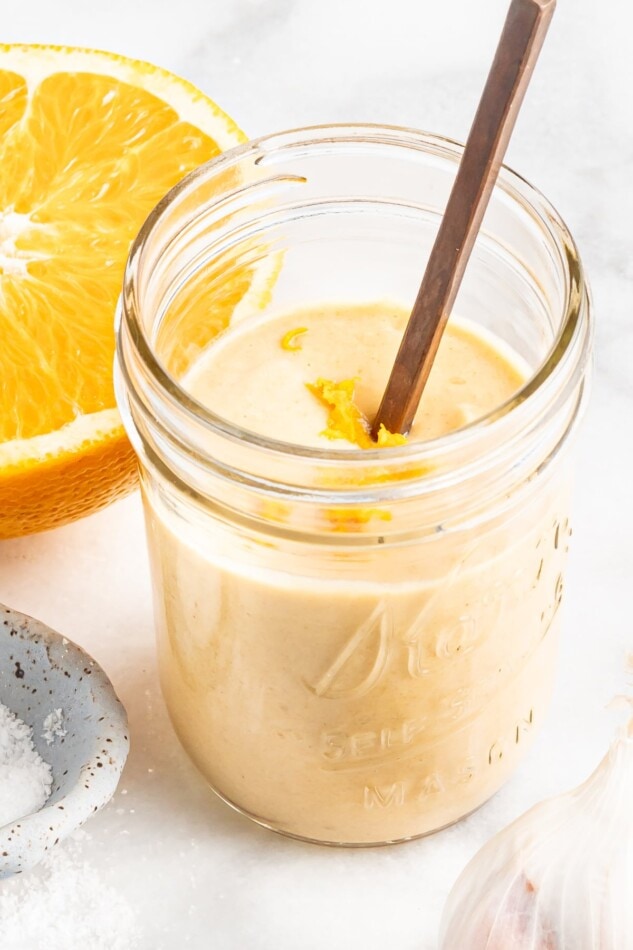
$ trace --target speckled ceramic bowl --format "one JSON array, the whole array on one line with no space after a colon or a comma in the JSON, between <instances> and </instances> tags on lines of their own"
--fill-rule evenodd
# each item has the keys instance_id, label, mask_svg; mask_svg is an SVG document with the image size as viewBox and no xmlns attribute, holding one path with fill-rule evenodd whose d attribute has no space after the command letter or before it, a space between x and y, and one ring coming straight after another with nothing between
<instances>
[{"instance_id":1,"label":"speckled ceramic bowl","mask_svg":"<svg viewBox=\"0 0 633 950\"><path fill-rule=\"evenodd\" d=\"M33 618L0 606L0 701L33 729L33 740L38 753L52 767L53 783L50 798L40 810L0 829L0 879L28 869L41 860L45 853L107 803L115 791L129 748L126 713L105 673L80 647ZM62 709L64 735L57 735L49 745L43 736L45 719L56 709Z\"/></svg>"}]
</instances>

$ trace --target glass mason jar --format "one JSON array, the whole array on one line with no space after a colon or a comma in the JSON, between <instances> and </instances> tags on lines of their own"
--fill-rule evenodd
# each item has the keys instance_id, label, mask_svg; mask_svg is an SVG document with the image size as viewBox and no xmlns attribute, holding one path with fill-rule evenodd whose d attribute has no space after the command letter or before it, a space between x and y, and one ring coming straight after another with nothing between
<instances>
[{"instance_id":1,"label":"glass mason jar","mask_svg":"<svg viewBox=\"0 0 633 950\"><path fill-rule=\"evenodd\" d=\"M118 315L116 387L125 425L139 457L154 588L161 686L177 734L209 784L228 803L261 824L289 835L331 844L368 845L404 840L440 829L477 808L500 787L526 752L546 713L554 671L565 559L570 532L568 442L584 403L591 337L588 294L575 245L558 215L540 194L507 168L502 170L454 310L521 356L529 378L519 393L479 421L434 441L373 451L305 448L256 435L214 414L187 391L187 371L220 334L295 308L334 302L412 301L459 163L461 145L417 130L371 126L336 126L286 132L240 146L196 170L168 194L148 219L130 253Z\"/></svg>"}]
</instances>

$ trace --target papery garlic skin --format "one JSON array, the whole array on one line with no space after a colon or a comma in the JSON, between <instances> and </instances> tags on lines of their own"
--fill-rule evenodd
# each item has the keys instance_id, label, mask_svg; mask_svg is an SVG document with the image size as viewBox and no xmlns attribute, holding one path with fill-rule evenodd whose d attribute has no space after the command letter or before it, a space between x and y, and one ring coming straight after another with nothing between
<instances>
[{"instance_id":1,"label":"papery garlic skin","mask_svg":"<svg viewBox=\"0 0 633 950\"><path fill-rule=\"evenodd\" d=\"M474 856L454 885L444 910L440 931L439 950L633 950L633 737L623 730L589 780L574 790L535 806L493 838Z\"/></svg>"}]
</instances>

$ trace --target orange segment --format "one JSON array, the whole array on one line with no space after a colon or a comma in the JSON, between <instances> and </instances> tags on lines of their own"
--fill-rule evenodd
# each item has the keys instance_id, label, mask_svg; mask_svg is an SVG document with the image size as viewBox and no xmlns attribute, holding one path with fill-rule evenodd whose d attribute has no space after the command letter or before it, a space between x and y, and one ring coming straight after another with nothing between
<instances>
[{"instance_id":1,"label":"orange segment","mask_svg":"<svg viewBox=\"0 0 633 950\"><path fill-rule=\"evenodd\" d=\"M5 70L0 72L0 135L2 136L21 118L25 111L28 97L27 85L24 76Z\"/></svg>"},{"instance_id":2,"label":"orange segment","mask_svg":"<svg viewBox=\"0 0 633 950\"><path fill-rule=\"evenodd\" d=\"M99 52L66 48L0 46L0 340L0 537L53 526L102 506L134 483L134 463L115 409L112 381L114 313L130 243L155 203L189 171L245 137L214 103L185 81L150 65ZM232 310L251 286L252 274L238 275L235 290L226 298ZM81 489L73 479L81 471Z\"/></svg>"}]
</instances>

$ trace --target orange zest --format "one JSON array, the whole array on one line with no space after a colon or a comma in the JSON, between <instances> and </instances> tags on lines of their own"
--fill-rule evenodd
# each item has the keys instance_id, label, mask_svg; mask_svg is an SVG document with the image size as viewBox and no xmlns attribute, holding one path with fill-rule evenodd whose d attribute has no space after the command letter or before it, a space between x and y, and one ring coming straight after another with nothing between
<instances>
[{"instance_id":1,"label":"orange zest","mask_svg":"<svg viewBox=\"0 0 633 950\"><path fill-rule=\"evenodd\" d=\"M287 351L298 351L302 349L301 341L297 341L297 337L307 332L308 328L306 327L297 327L299 328L292 329L285 333L280 342L281 348Z\"/></svg>"},{"instance_id":2,"label":"orange zest","mask_svg":"<svg viewBox=\"0 0 633 950\"><path fill-rule=\"evenodd\" d=\"M374 520L391 521L392 515L390 511L382 509L352 508L328 508L324 513L329 527L336 532L347 532L362 531L363 526Z\"/></svg>"},{"instance_id":3,"label":"orange zest","mask_svg":"<svg viewBox=\"0 0 633 950\"><path fill-rule=\"evenodd\" d=\"M321 434L331 440L343 439L363 449L374 449L402 445L407 443L406 437L398 433L391 433L381 424L376 442L371 438L369 421L354 402L355 380L349 379L338 382L320 378L314 384L306 383L307 387L328 410L327 425Z\"/></svg>"}]
</instances>

